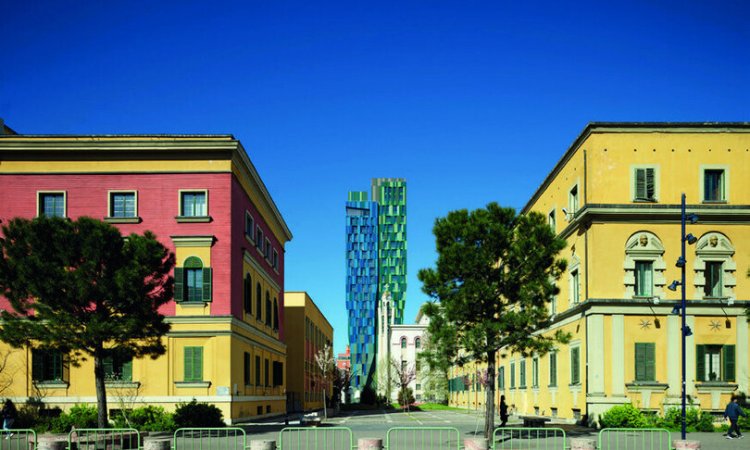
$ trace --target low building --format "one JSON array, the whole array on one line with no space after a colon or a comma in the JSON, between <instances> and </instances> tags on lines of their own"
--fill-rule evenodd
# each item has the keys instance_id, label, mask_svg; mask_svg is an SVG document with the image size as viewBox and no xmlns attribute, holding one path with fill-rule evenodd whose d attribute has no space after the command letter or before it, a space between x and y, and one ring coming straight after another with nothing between
<instances>
[{"instance_id":1,"label":"low building","mask_svg":"<svg viewBox=\"0 0 750 450\"><path fill-rule=\"evenodd\" d=\"M333 390L332 377L330 373L325 377L316 359L316 355L322 354L327 346L331 362L333 362L333 328L318 307L306 292L285 292L285 316L288 322L295 324L295 329L287 334L287 354L288 358L287 395L290 411L306 411L322 409L324 405L324 399L330 401ZM304 323L304 333L301 327Z\"/></svg>"}]
</instances>

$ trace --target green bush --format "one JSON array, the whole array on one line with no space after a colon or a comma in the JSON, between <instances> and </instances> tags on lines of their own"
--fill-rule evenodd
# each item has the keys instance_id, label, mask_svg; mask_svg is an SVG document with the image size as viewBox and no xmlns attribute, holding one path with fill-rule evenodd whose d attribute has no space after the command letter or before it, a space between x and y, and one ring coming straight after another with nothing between
<instances>
[{"instance_id":1,"label":"green bush","mask_svg":"<svg viewBox=\"0 0 750 450\"><path fill-rule=\"evenodd\" d=\"M199 403L194 399L189 403L179 403L173 416L174 423L177 428L194 427L224 427L223 414L219 408L211 404Z\"/></svg>"},{"instance_id":2,"label":"green bush","mask_svg":"<svg viewBox=\"0 0 750 450\"><path fill-rule=\"evenodd\" d=\"M644 428L649 426L649 422L642 412L630 404L622 404L624 405L615 406L610 409L601 416L600 421L601 428Z\"/></svg>"},{"instance_id":3,"label":"green bush","mask_svg":"<svg viewBox=\"0 0 750 450\"><path fill-rule=\"evenodd\" d=\"M406 407L411 405L415 402L415 398L414 398L412 389L407 387L400 390L398 394L398 402L402 407Z\"/></svg>"},{"instance_id":4,"label":"green bush","mask_svg":"<svg viewBox=\"0 0 750 450\"><path fill-rule=\"evenodd\" d=\"M714 418L710 413L702 411L697 408L691 407L686 410L686 432L712 432L716 430L714 423ZM657 425L661 428L665 428L671 431L681 431L681 408L674 407L668 409L663 417Z\"/></svg>"},{"instance_id":5,"label":"green bush","mask_svg":"<svg viewBox=\"0 0 750 450\"><path fill-rule=\"evenodd\" d=\"M69 412L64 412L58 417L51 420L49 431L56 433L69 433L73 426L77 428L98 428L98 412L97 407L80 404L72 407Z\"/></svg>"},{"instance_id":6,"label":"green bush","mask_svg":"<svg viewBox=\"0 0 750 450\"><path fill-rule=\"evenodd\" d=\"M116 428L134 428L140 431L163 431L172 432L177 429L174 419L173 414L166 412L163 407L153 406L146 406L127 411L121 412L112 418Z\"/></svg>"},{"instance_id":7,"label":"green bush","mask_svg":"<svg viewBox=\"0 0 750 450\"><path fill-rule=\"evenodd\" d=\"M13 428L26 429L33 429L39 433L43 433L49 431L52 425L52 421L56 420L61 415L62 411L59 407L47 408L42 404L33 401L29 401L18 409L18 414Z\"/></svg>"}]
</instances>

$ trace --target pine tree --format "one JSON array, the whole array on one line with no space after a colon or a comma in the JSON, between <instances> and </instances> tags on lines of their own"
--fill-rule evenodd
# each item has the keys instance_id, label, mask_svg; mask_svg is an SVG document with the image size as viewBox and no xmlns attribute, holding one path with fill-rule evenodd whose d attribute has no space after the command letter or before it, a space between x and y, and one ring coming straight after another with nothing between
<instances>
[{"instance_id":1,"label":"pine tree","mask_svg":"<svg viewBox=\"0 0 750 450\"><path fill-rule=\"evenodd\" d=\"M485 209L452 211L444 218L437 219L434 228L438 256L436 267L420 270L418 276L423 284L423 291L436 301L424 307L430 319L428 330L432 344L427 359L432 366L447 370L449 366L475 360L487 363L487 379L495 380L496 354L545 354L554 348L556 342L566 341L569 337L560 332L552 336L533 333L550 325L547 305L558 291L556 283L567 265L558 255L566 243L555 236L540 213L517 215L513 208L503 208L492 202ZM489 382L486 391L484 437L489 440L494 430L494 404L495 382Z\"/></svg>"},{"instance_id":2,"label":"pine tree","mask_svg":"<svg viewBox=\"0 0 750 450\"><path fill-rule=\"evenodd\" d=\"M166 352L161 338L170 329L158 309L173 297L173 280L169 273L174 265L174 257L148 230L142 235L132 234L124 238L115 226L87 217L82 217L74 221L43 216L32 220L17 218L2 227L3 236L0 240L0 294L8 300L12 309L1 311L0 339L15 347L29 347L59 352L67 357L67 363L76 365L90 357L94 361L99 427L107 427L107 409L104 360L116 354L126 358L149 356L154 358Z\"/></svg>"}]
</instances>

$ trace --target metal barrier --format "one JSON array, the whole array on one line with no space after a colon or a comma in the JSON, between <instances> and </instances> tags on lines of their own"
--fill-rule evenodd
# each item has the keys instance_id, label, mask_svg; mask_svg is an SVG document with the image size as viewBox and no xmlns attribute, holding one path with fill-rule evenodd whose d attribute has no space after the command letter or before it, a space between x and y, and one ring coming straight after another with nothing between
<instances>
[{"instance_id":1,"label":"metal barrier","mask_svg":"<svg viewBox=\"0 0 750 450\"><path fill-rule=\"evenodd\" d=\"M297 427L287 427L280 431L278 440L279 450L351 450L354 446L353 437L351 429L344 427L325 427L319 428Z\"/></svg>"},{"instance_id":2,"label":"metal barrier","mask_svg":"<svg viewBox=\"0 0 750 450\"><path fill-rule=\"evenodd\" d=\"M181 428L175 431L173 438L173 443L172 450L244 450L246 446L246 435L243 429L235 427L227 427L225 428Z\"/></svg>"},{"instance_id":3,"label":"metal barrier","mask_svg":"<svg viewBox=\"0 0 750 450\"><path fill-rule=\"evenodd\" d=\"M565 450L567 440L565 431L560 428L541 428L519 427L504 427L494 429L491 445L492 450L530 450L534 449L549 450Z\"/></svg>"},{"instance_id":4,"label":"metal barrier","mask_svg":"<svg viewBox=\"0 0 750 450\"><path fill-rule=\"evenodd\" d=\"M68 435L68 449L73 449L75 443L77 450L139 450L141 446L140 435L136 429L128 428L115 428L111 429L73 429Z\"/></svg>"},{"instance_id":5,"label":"metal barrier","mask_svg":"<svg viewBox=\"0 0 750 450\"><path fill-rule=\"evenodd\" d=\"M25 450L34 449L37 441L36 434L33 429L11 429L3 432L0 435L0 448L3 450Z\"/></svg>"},{"instance_id":6,"label":"metal barrier","mask_svg":"<svg viewBox=\"0 0 750 450\"><path fill-rule=\"evenodd\" d=\"M412 450L416 449L427 450L460 450L461 444L460 433L458 429L453 427L395 427L388 430L385 445L386 450Z\"/></svg>"},{"instance_id":7,"label":"metal barrier","mask_svg":"<svg viewBox=\"0 0 750 450\"><path fill-rule=\"evenodd\" d=\"M672 448L670 431L663 429L607 428L600 431L599 435L598 444L599 450L668 450Z\"/></svg>"}]
</instances>

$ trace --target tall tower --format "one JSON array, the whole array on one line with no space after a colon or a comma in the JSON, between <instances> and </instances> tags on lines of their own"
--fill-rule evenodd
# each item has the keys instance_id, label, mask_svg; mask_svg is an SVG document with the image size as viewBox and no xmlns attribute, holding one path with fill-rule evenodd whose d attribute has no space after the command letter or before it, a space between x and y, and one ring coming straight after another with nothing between
<instances>
[{"instance_id":1,"label":"tall tower","mask_svg":"<svg viewBox=\"0 0 750 450\"><path fill-rule=\"evenodd\" d=\"M403 324L406 288L406 259L407 249L406 226L406 180L399 178L374 178L372 182L372 193L373 201L378 203L379 273L379 296L386 291L390 292L392 303L394 324Z\"/></svg>"},{"instance_id":2,"label":"tall tower","mask_svg":"<svg viewBox=\"0 0 750 450\"><path fill-rule=\"evenodd\" d=\"M351 387L354 398L358 399L363 388L368 385L372 386L375 373L375 360L376 314L378 294L378 204L368 200L368 192L349 192L346 204L346 233L347 237L346 248L346 306L348 313L348 336L350 348Z\"/></svg>"}]
</instances>

